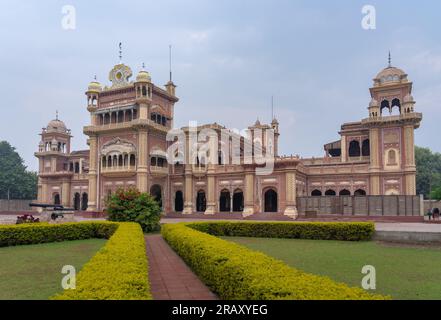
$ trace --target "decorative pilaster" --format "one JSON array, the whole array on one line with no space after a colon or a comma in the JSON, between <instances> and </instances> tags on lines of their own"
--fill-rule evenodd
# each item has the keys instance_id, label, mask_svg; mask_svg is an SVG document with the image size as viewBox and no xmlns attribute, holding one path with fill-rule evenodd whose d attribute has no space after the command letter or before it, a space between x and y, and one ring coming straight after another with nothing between
<instances>
[{"instance_id":1,"label":"decorative pilaster","mask_svg":"<svg viewBox=\"0 0 441 320\"><path fill-rule=\"evenodd\" d=\"M288 172L287 172L285 177L286 181L285 185L286 207L284 213L284 215L288 216L294 219L297 219L298 215L296 204L296 175L295 171L290 171Z\"/></svg>"},{"instance_id":2,"label":"decorative pilaster","mask_svg":"<svg viewBox=\"0 0 441 320\"><path fill-rule=\"evenodd\" d=\"M186 165L185 180L185 192L184 207L183 214L192 214L193 212L193 182L191 170L191 165Z\"/></svg>"},{"instance_id":3,"label":"decorative pilaster","mask_svg":"<svg viewBox=\"0 0 441 320\"><path fill-rule=\"evenodd\" d=\"M97 135L91 135L89 139L90 156L89 157L89 186L88 188L89 192L89 196L88 207L87 211L97 211L97 205L98 201L97 196L97 143Z\"/></svg>"},{"instance_id":4,"label":"decorative pilaster","mask_svg":"<svg viewBox=\"0 0 441 320\"><path fill-rule=\"evenodd\" d=\"M250 172L246 172L245 179L245 199L244 204L243 217L246 217L254 214L254 172L252 171Z\"/></svg>"},{"instance_id":5,"label":"decorative pilaster","mask_svg":"<svg viewBox=\"0 0 441 320\"><path fill-rule=\"evenodd\" d=\"M370 166L369 170L371 174L370 179L370 195L380 195L380 178L379 174L380 168L380 160L379 156L381 151L379 145L379 134L380 132L378 128L371 128L369 132L370 150Z\"/></svg>"},{"instance_id":6,"label":"decorative pilaster","mask_svg":"<svg viewBox=\"0 0 441 320\"><path fill-rule=\"evenodd\" d=\"M148 164L148 133L146 129L140 129L138 139L138 152L137 175L137 187L140 192L147 192L147 186Z\"/></svg>"},{"instance_id":7,"label":"decorative pilaster","mask_svg":"<svg viewBox=\"0 0 441 320\"><path fill-rule=\"evenodd\" d=\"M62 182L62 205L68 207L70 206L70 191L71 185L70 180L66 180Z\"/></svg>"},{"instance_id":8,"label":"decorative pilaster","mask_svg":"<svg viewBox=\"0 0 441 320\"><path fill-rule=\"evenodd\" d=\"M214 169L209 168L213 165L210 164L208 169L207 184L207 204L206 211L203 213L206 215L211 215L215 214L216 210L215 184Z\"/></svg>"}]
</instances>

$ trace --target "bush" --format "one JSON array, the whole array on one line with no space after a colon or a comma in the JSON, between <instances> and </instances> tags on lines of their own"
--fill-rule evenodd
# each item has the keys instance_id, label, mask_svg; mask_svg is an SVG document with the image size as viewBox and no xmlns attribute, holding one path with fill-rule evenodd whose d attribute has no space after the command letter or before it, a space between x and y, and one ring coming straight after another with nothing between
<instances>
[{"instance_id":1,"label":"bush","mask_svg":"<svg viewBox=\"0 0 441 320\"><path fill-rule=\"evenodd\" d=\"M127 190L119 189L116 193L111 195L106 204L107 206L108 219L111 221L123 221L138 222L141 226L144 232L149 232L159 230L160 226L159 222L160 220L161 209L153 197L146 193L141 193L135 189L132 188Z\"/></svg>"},{"instance_id":2,"label":"bush","mask_svg":"<svg viewBox=\"0 0 441 320\"><path fill-rule=\"evenodd\" d=\"M109 222L83 222L79 223L69 223L59 224L39 223L11 225L0 225L0 247L19 245L34 244L65 241L72 240L77 240L95 238L108 238L114 233L118 226L118 224Z\"/></svg>"},{"instance_id":3,"label":"bush","mask_svg":"<svg viewBox=\"0 0 441 320\"><path fill-rule=\"evenodd\" d=\"M164 225L162 229L162 235L171 246L206 284L223 299L246 300L263 300L282 299L297 300L370 299L388 299L389 297L370 294L359 288L352 288L342 283L338 283L327 277L309 274L288 266L284 263L259 252L254 251L239 245L193 229L197 227L202 229L210 227L213 229L215 223L190 224L193 228L181 223Z\"/></svg>"},{"instance_id":4,"label":"bush","mask_svg":"<svg viewBox=\"0 0 441 320\"><path fill-rule=\"evenodd\" d=\"M267 238L284 238L301 239L357 241L370 240L375 232L375 227L373 223L369 222L352 222L344 223L338 222L334 223L322 222L276 222L272 223L264 222L202 222L200 223L190 223L186 225L192 228L216 236L258 237Z\"/></svg>"},{"instance_id":5,"label":"bush","mask_svg":"<svg viewBox=\"0 0 441 320\"><path fill-rule=\"evenodd\" d=\"M66 290L62 293L55 296L51 299L62 300L84 300L88 299L101 300L143 300L152 299L148 278L148 268L145 244L143 232L138 224L134 223L120 223L117 230L102 249L87 263L83 266L82 270L78 273L76 281L76 289L72 290Z\"/></svg>"}]
</instances>

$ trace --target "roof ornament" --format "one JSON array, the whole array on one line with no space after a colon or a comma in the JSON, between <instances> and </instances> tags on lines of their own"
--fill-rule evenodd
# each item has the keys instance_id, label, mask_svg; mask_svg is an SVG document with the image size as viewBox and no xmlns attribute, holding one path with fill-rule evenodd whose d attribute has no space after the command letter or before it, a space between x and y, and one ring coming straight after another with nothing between
<instances>
[{"instance_id":1,"label":"roof ornament","mask_svg":"<svg viewBox=\"0 0 441 320\"><path fill-rule=\"evenodd\" d=\"M121 65L122 62L122 44L123 43L119 42L119 61Z\"/></svg>"},{"instance_id":2,"label":"roof ornament","mask_svg":"<svg viewBox=\"0 0 441 320\"><path fill-rule=\"evenodd\" d=\"M172 82L172 45L169 45L169 81Z\"/></svg>"},{"instance_id":3,"label":"roof ornament","mask_svg":"<svg viewBox=\"0 0 441 320\"><path fill-rule=\"evenodd\" d=\"M389 68L392 67L391 62L391 53L389 50L388 61L388 66Z\"/></svg>"},{"instance_id":4,"label":"roof ornament","mask_svg":"<svg viewBox=\"0 0 441 320\"><path fill-rule=\"evenodd\" d=\"M58 110L56 110L56 120L58 120Z\"/></svg>"}]
</instances>

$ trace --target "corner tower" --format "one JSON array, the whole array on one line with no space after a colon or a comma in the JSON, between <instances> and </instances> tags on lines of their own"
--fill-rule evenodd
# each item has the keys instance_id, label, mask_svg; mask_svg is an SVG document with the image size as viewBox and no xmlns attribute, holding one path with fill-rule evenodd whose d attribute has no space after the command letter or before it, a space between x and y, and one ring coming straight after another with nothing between
<instances>
[{"instance_id":1,"label":"corner tower","mask_svg":"<svg viewBox=\"0 0 441 320\"><path fill-rule=\"evenodd\" d=\"M408 79L408 75L402 70L391 65L389 57L389 66L379 72L373 80L373 85L370 89L371 101L368 108L370 117L362 121L369 128L370 154L370 164L369 168L370 178L370 195L416 195L415 179L416 173L414 147L414 130L418 128L422 119L422 113L415 113L415 102L412 95L412 83Z\"/></svg>"}]
</instances>

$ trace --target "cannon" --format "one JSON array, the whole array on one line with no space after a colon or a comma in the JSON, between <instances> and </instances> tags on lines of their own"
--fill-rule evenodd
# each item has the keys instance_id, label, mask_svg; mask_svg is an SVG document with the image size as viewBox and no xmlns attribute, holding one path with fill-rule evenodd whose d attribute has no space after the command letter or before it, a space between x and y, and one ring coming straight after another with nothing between
<instances>
[{"instance_id":1,"label":"cannon","mask_svg":"<svg viewBox=\"0 0 441 320\"><path fill-rule=\"evenodd\" d=\"M50 219L54 221L58 218L64 218L64 216L63 212L71 214L76 209L72 208L65 208L64 206L57 204L48 204L30 203L29 206L43 209L47 209L43 211L48 215L50 214Z\"/></svg>"}]
</instances>

